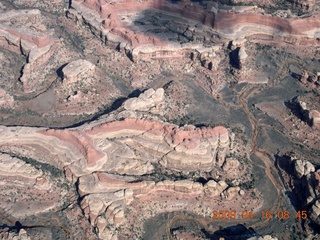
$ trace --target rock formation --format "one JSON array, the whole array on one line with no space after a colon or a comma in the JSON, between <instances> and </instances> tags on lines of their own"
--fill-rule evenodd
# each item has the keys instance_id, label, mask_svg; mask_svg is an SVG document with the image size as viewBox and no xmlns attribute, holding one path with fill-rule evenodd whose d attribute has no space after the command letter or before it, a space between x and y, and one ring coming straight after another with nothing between
<instances>
[{"instance_id":1,"label":"rock formation","mask_svg":"<svg viewBox=\"0 0 320 240\"><path fill-rule=\"evenodd\" d=\"M293 100L293 102L295 105L298 111L301 116L302 120L306 122L311 126L315 128L319 128L320 126L320 114L318 110L312 108L315 107L316 102L315 104L307 104L305 101L305 97L303 96L299 96Z\"/></svg>"},{"instance_id":2,"label":"rock formation","mask_svg":"<svg viewBox=\"0 0 320 240\"><path fill-rule=\"evenodd\" d=\"M319 225L320 225L320 201L318 200L317 199L311 207L310 212L311 213L310 217L313 221Z\"/></svg>"},{"instance_id":3,"label":"rock formation","mask_svg":"<svg viewBox=\"0 0 320 240\"><path fill-rule=\"evenodd\" d=\"M15 157L4 153L0 155L0 175L2 180L0 188L1 188L1 199L3 200L1 208L5 210L11 217L20 218L26 215L39 214L47 212L50 209L57 209L60 205L60 199L62 199L66 196L67 192L56 188L58 184L53 182L48 174L42 170L36 168L31 164L27 164L26 159ZM24 194L24 198L20 198L19 193ZM26 207L22 206L26 205Z\"/></svg>"},{"instance_id":4,"label":"rock formation","mask_svg":"<svg viewBox=\"0 0 320 240\"><path fill-rule=\"evenodd\" d=\"M264 235L266 236L252 237L246 240L278 240L278 238L277 237L273 237L270 235Z\"/></svg>"},{"instance_id":5,"label":"rock formation","mask_svg":"<svg viewBox=\"0 0 320 240\"><path fill-rule=\"evenodd\" d=\"M81 206L86 217L101 239L117 239L119 229L128 228L133 223L137 228L148 218L167 211L188 210L188 202L198 202L199 209L193 211L210 216L210 210L215 201L231 201L237 196L238 201L248 204L251 200L251 207L259 206L259 201L250 199L244 197L244 191L238 186L232 187L222 180L210 180L204 185L190 178L186 179L173 179L170 175L181 174L186 177L199 171L208 174L220 171L221 167L226 171L240 167L240 162L235 159L226 159L230 146L229 130L221 126L210 128L199 128L189 125L181 127L158 120L150 120L151 116L148 112L163 100L163 89L146 91L137 98L128 99L118 111L108 117L77 128L61 130L57 129L43 129L19 127L1 127L0 149L3 153L0 157L0 174L5 181L5 186L23 187L27 188L32 186L32 192L40 196L55 185L51 178L57 169L63 169L67 180L72 183L77 183L77 191L81 200ZM31 204L29 209L34 213L43 211L47 208L54 209L60 207L43 198L41 204L36 201L37 208ZM144 111L144 118L124 118L139 110ZM66 192L59 190L54 199L59 198L64 199ZM3 199L11 197L10 193L2 191L1 195ZM172 193L182 199L178 202L174 199ZM6 208L14 210L8 202ZM38 164L42 168L35 168L33 164ZM12 211L12 215L23 214ZM32 213L24 211L27 215ZM135 231L129 233L130 237ZM155 176L150 178L145 176Z\"/></svg>"},{"instance_id":6,"label":"rock formation","mask_svg":"<svg viewBox=\"0 0 320 240\"><path fill-rule=\"evenodd\" d=\"M0 65L0 119L4 125L0 125L0 226L0 238L25 239L46 239L46 235L35 237L33 233L39 229L52 233L51 239L152 239L146 232L156 222L169 238L197 238L190 231L175 227L184 222L212 234L220 225L212 222L212 210L259 211L263 207L278 207L264 194L260 194L254 184L262 184L271 196L279 196L279 207L288 199L279 195L287 188L301 192L301 199L310 219L316 224L320 224L320 173L317 165L304 160L295 160L290 165L294 177L282 185L277 182L290 177L277 178L272 159L277 149L282 149L295 141L294 148L309 141L316 144L301 149L302 159L304 152L316 153L320 117L318 102L298 96L291 113L283 104L282 90L288 87L283 83L291 79L285 97L304 91L316 95L320 80L318 56L320 16L318 12L311 12L303 16L297 16L297 9L272 11L279 1L265 0L259 2L259 6L227 6L221 2L249 3L249 0L219 1L115 0L74 0L69 2L60 0L40 1L19 0L0 2ZM304 12L311 11L318 6L314 1L289 0ZM297 70L305 69L299 82L287 75L287 68ZM294 54L278 54L289 49L303 57L313 50L313 60L298 59ZM250 225L265 227L264 219L250 219ZM314 131L301 141L297 133L307 135L311 125ZM270 236L258 236L252 239L277 239ZM257 111L251 107L256 106L269 116ZM21 127L29 124L47 127ZM276 92L277 99L272 99L270 92ZM266 83L257 88L251 83ZM185 219L174 220L180 213ZM270 53L264 55L267 44ZM129 97L140 91L139 97ZM296 117L299 123L289 122ZM256 181L253 176L262 173ZM273 8L262 10L265 5ZM31 5L42 10L31 9ZM18 219L25 225L17 224Z\"/></svg>"},{"instance_id":7,"label":"rock formation","mask_svg":"<svg viewBox=\"0 0 320 240\"><path fill-rule=\"evenodd\" d=\"M32 9L28 10L12 10L1 14L0 21L0 46L11 51L22 54L26 57L26 63L23 67L20 79L26 92L31 92L39 83L32 74L33 72L46 63L55 51L55 43L54 39L48 36L46 27L43 24L41 19L42 15L38 9Z\"/></svg>"},{"instance_id":8,"label":"rock formation","mask_svg":"<svg viewBox=\"0 0 320 240\"><path fill-rule=\"evenodd\" d=\"M86 60L80 59L71 62L65 66L62 70L63 76L63 81L64 81L68 84L81 80L85 79L94 73L95 67L95 65L88 61Z\"/></svg>"},{"instance_id":9,"label":"rock formation","mask_svg":"<svg viewBox=\"0 0 320 240\"><path fill-rule=\"evenodd\" d=\"M141 94L140 95L139 97L135 98L131 98L127 100L124 104L124 108L127 110L149 111L153 108L155 109L161 107L159 106L164 100L164 88L160 88L155 91L152 89L150 89Z\"/></svg>"},{"instance_id":10,"label":"rock formation","mask_svg":"<svg viewBox=\"0 0 320 240\"><path fill-rule=\"evenodd\" d=\"M295 172L297 177L300 178L309 174L310 173L315 171L315 167L309 161L303 160L295 160Z\"/></svg>"},{"instance_id":11,"label":"rock formation","mask_svg":"<svg viewBox=\"0 0 320 240\"><path fill-rule=\"evenodd\" d=\"M291 161L293 169L293 173L295 174L295 178L298 179L295 183L297 189L296 189L298 196L303 203L304 204L304 208L308 211L308 215L311 220L316 224L320 225L320 207L319 203L320 195L320 169L316 170L315 166L307 160L302 160L296 159ZM290 157L291 160L293 159Z\"/></svg>"},{"instance_id":12,"label":"rock formation","mask_svg":"<svg viewBox=\"0 0 320 240\"><path fill-rule=\"evenodd\" d=\"M314 171L307 175L305 180L304 181L303 186L305 190L305 204L308 206L309 210L310 219L314 222L320 225L320 206L319 202L320 196L320 170Z\"/></svg>"},{"instance_id":13,"label":"rock formation","mask_svg":"<svg viewBox=\"0 0 320 240\"><path fill-rule=\"evenodd\" d=\"M171 3L165 0L137 2L139 1L88 1L79 0L73 1L69 12L69 16L79 22L83 21L90 26L95 35L102 36L103 40L116 47L123 50L129 57L135 60L141 57L155 58L162 57L183 57L192 53L194 49L200 49L204 47L200 45L196 46L187 43L199 39L204 33L204 39L212 38L204 32L202 34L192 27L200 23L205 27L212 28L218 35L231 40L233 39L244 38L254 42L266 43L273 45L281 46L285 44L298 44L304 46L319 45L317 27L320 23L318 14L305 18L298 18L288 19L270 15L259 15L256 8L248 8L244 9L240 7L227 8L216 3L208 3L205 10L200 4L187 1L180 1L177 3ZM157 21L161 21L166 18L174 18L178 27L172 28L170 25L164 27L170 31L165 35L151 34L144 30L136 24L144 21L148 29L155 29L160 27L146 19L149 13L155 10L160 10L165 12L161 16L157 17ZM182 24L174 16L191 20L190 24ZM167 38L174 32L178 37L176 42ZM240 56L244 57L246 55L242 49ZM181 42L182 38L186 39L186 43ZM137 18L132 18L137 14L141 15ZM297 3L304 6L309 4Z\"/></svg>"},{"instance_id":14,"label":"rock formation","mask_svg":"<svg viewBox=\"0 0 320 240\"><path fill-rule=\"evenodd\" d=\"M14 100L12 96L11 96L2 89L0 87L0 108L6 108L4 109L12 108L14 104Z\"/></svg>"}]
</instances>

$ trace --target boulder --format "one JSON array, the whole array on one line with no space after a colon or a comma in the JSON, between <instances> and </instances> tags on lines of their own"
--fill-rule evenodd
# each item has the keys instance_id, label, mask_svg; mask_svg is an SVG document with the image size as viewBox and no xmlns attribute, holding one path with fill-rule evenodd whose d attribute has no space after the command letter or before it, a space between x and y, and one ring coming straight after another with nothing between
<instances>
[{"instance_id":1,"label":"boulder","mask_svg":"<svg viewBox=\"0 0 320 240\"><path fill-rule=\"evenodd\" d=\"M143 93L138 97L128 99L124 104L124 108L127 110L144 111L148 111L160 105L164 100L164 88L160 88L156 90L156 91L152 89L149 89Z\"/></svg>"},{"instance_id":2,"label":"boulder","mask_svg":"<svg viewBox=\"0 0 320 240\"><path fill-rule=\"evenodd\" d=\"M71 62L66 65L62 70L63 76L63 81L69 84L69 83L73 83L82 80L86 80L86 78L90 76L94 73L95 67L95 65L88 61L83 59L79 59Z\"/></svg>"}]
</instances>

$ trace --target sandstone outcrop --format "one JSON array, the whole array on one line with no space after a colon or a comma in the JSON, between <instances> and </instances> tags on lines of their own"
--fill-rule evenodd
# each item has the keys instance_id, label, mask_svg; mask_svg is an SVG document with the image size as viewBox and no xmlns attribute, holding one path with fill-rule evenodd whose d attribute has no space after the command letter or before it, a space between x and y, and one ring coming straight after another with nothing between
<instances>
[{"instance_id":1,"label":"sandstone outcrop","mask_svg":"<svg viewBox=\"0 0 320 240\"><path fill-rule=\"evenodd\" d=\"M244 66L245 61L248 56L244 47L240 47L238 54L238 59L240 68L242 68L243 64Z\"/></svg>"},{"instance_id":2,"label":"sandstone outcrop","mask_svg":"<svg viewBox=\"0 0 320 240\"><path fill-rule=\"evenodd\" d=\"M94 74L95 66L95 65L88 61L86 60L80 59L71 62L66 65L62 70L63 76L63 81L67 83L68 84L79 81L80 80L84 80Z\"/></svg>"},{"instance_id":3,"label":"sandstone outcrop","mask_svg":"<svg viewBox=\"0 0 320 240\"><path fill-rule=\"evenodd\" d=\"M89 25L92 32L96 35L102 37L103 41L107 41L112 45L122 50L134 61L141 57L153 58L172 57L184 57L191 54L194 50L203 48L206 42L197 46L188 44L196 39L203 41L203 39L211 39L211 34L207 34L205 31L199 32L193 26L198 24L202 24L203 28L210 28L216 32L216 34L230 40L235 39L247 39L254 42L279 46L284 46L290 44L299 45L303 47L319 45L317 27L320 23L320 14L315 14L306 18L295 18L289 19L265 14L261 15L256 7L227 7L213 3L207 3L207 7L203 8L200 4L187 1L180 1L173 3L163 0L138 2L125 0L116 2L110 1L86 1L78 0L72 2L71 8L68 13L70 18L74 19L78 22L84 22ZM160 24L148 19L148 15L155 16L159 9L163 14L155 17L158 22L168 19L172 19L176 24ZM147 29L157 29L161 26L166 25L161 31L168 30L167 34L150 34ZM299 2L298 5L305 6L311 6L312 4ZM243 61L246 55L242 49L240 55ZM139 22L144 22L146 30L140 27ZM188 19L187 23L181 23L180 19Z\"/></svg>"},{"instance_id":4,"label":"sandstone outcrop","mask_svg":"<svg viewBox=\"0 0 320 240\"><path fill-rule=\"evenodd\" d=\"M0 188L1 192L0 196L3 202L2 203L1 209L5 209L6 213L12 215L10 216L18 218L25 216L44 213L51 209L58 209L61 205L60 200L66 196L67 192L61 189L57 190L57 183L53 182L49 174L31 164L26 163L26 161L34 162L33 160L14 157L4 153L0 155L0 175L1 179ZM19 198L19 194L23 194L23 198Z\"/></svg>"},{"instance_id":5,"label":"sandstone outcrop","mask_svg":"<svg viewBox=\"0 0 320 240\"><path fill-rule=\"evenodd\" d=\"M320 195L320 171L318 170L314 172L312 172L306 176L306 180L304 184L305 189L306 193L306 203L309 204L313 202L318 199L319 199Z\"/></svg>"},{"instance_id":6,"label":"sandstone outcrop","mask_svg":"<svg viewBox=\"0 0 320 240\"><path fill-rule=\"evenodd\" d=\"M303 96L299 96L293 100L293 103L300 113L302 120L306 122L311 126L315 128L320 128L320 114L318 110L316 109L312 109L317 106L316 105L311 103L306 103L305 99Z\"/></svg>"},{"instance_id":7,"label":"sandstone outcrop","mask_svg":"<svg viewBox=\"0 0 320 240\"><path fill-rule=\"evenodd\" d=\"M221 194L228 186L228 185L225 181L221 181L217 182L213 180L211 180L207 182L204 187L206 193L209 193L211 195L216 196Z\"/></svg>"},{"instance_id":8,"label":"sandstone outcrop","mask_svg":"<svg viewBox=\"0 0 320 240\"><path fill-rule=\"evenodd\" d=\"M61 205L52 202L63 202L66 192L60 188L54 188L59 181L52 180L60 174L57 169L62 169L67 180L77 186L77 191L81 199L80 206L89 222L99 237L105 239L117 239L120 229L130 229L131 224L138 228L148 218L167 211L189 211L189 203L198 207L194 211L205 216L210 215L214 201L222 201L226 204L237 196L239 202L251 203L253 207L259 207L260 201L243 198L239 186L232 187L222 180L210 180L204 184L187 177L190 173L201 172L205 174L215 173L223 168L226 172L241 166L239 160L227 158L230 146L229 130L223 126L198 128L191 125L181 127L151 118L150 110L163 101L164 95L163 89L146 91L137 98L128 100L120 107L118 112L80 127L61 130L57 129L18 127L1 127L0 148L3 153L0 157L0 174L5 182L4 186L24 187L38 196L42 196L43 192L53 188L60 192L51 191L49 195L53 200L48 200L42 197L42 204L36 201L37 211L31 203L30 210L19 213L28 215L31 211L36 212L45 212L45 209L57 209ZM130 115L138 109L144 111L140 118L137 112L134 118L122 118ZM12 197L8 192L2 192L3 196ZM184 177L180 179L174 176L179 174ZM7 202L6 208L12 209ZM146 105L143 101L152 102ZM16 212L12 216L18 216ZM180 198L178 202L175 197Z\"/></svg>"},{"instance_id":9,"label":"sandstone outcrop","mask_svg":"<svg viewBox=\"0 0 320 240\"><path fill-rule=\"evenodd\" d=\"M316 60L319 54L304 63L293 55L279 54L282 50L274 47L264 56L265 48L259 44L268 44L292 49L303 56L319 47L319 16L317 12L299 17L289 10L275 12L270 15L259 7L220 5L221 1L115 0L78 0L68 1L57 0L43 1L16 0L0 2L0 62L7 62L0 69L1 84L0 95L1 121L9 126L0 126L0 221L9 225L8 231L0 229L0 238L27 238L27 234L50 225L53 239L153 239L143 230L166 228L166 234L186 239L194 236L177 228L180 223L210 232L219 227L211 218L213 209L242 211L251 209L256 212L273 204L255 189L255 184L263 184L272 196L286 192L282 189L299 182L301 193L308 215L315 223L319 223L319 171L308 162L300 160L293 162L296 175L289 183L277 184L289 178L275 176L281 169L274 172L272 157L275 151L289 145L293 137L298 144L305 144L288 131L278 128L280 120L287 118L285 106L264 91L276 89L277 98L286 80L288 64L300 69L299 63L311 73L304 73L300 83L295 81L286 96L312 83L315 89L319 84L316 72L319 64ZM258 87L239 83L248 76L255 78L254 72L268 71L269 83ZM303 99L301 105L312 127L319 125L319 109ZM259 102L261 109L273 116L278 122L252 109L251 105ZM154 87L135 97L124 100L132 90L141 90L148 87ZM238 69L230 68L228 55L233 52ZM42 10L6 10L33 6ZM14 225L17 220L22 221L26 231ZM264 0L258 3L270 2L271 8L280 1ZM302 154L316 149L300 148ZM30 124L49 127L18 127ZM257 178L253 180L253 173L263 173ZM258 157L264 162L251 164ZM310 130L308 125L299 120L302 126ZM268 236L255 239L277 239ZM23 87L15 82L20 77ZM78 23L74 25L64 14ZM265 105L261 96L269 99ZM241 4L241 0L228 1ZM89 238L89 234L96 234L95 238ZM32 237L36 239L46 239L46 237ZM289 141L280 141L288 136ZM318 136L314 130L310 135ZM306 2L297 0L295 4Z\"/></svg>"},{"instance_id":10,"label":"sandstone outcrop","mask_svg":"<svg viewBox=\"0 0 320 240\"><path fill-rule=\"evenodd\" d=\"M309 172L304 178L302 182L301 188L303 189L303 192L300 197L301 197L304 202L305 206L307 206L309 216L312 221L317 224L320 225L320 206L319 202L320 196L320 170L315 171L313 166L314 165L310 166L310 163L308 167L304 166L304 171L311 168L311 170L306 172Z\"/></svg>"},{"instance_id":11,"label":"sandstone outcrop","mask_svg":"<svg viewBox=\"0 0 320 240\"><path fill-rule=\"evenodd\" d=\"M266 236L253 237L246 239L249 240L278 240L278 238L277 237L273 237L270 235L264 235Z\"/></svg>"},{"instance_id":12,"label":"sandstone outcrop","mask_svg":"<svg viewBox=\"0 0 320 240\"><path fill-rule=\"evenodd\" d=\"M14 175L17 179L18 178L24 179L23 184L33 185L36 184L37 180L38 179L42 177L43 175L42 171L39 170L19 159L6 154L1 154L0 157L0 167L1 175L4 176L10 176ZM50 189L50 185L46 187L49 187L46 189Z\"/></svg>"},{"instance_id":13,"label":"sandstone outcrop","mask_svg":"<svg viewBox=\"0 0 320 240\"><path fill-rule=\"evenodd\" d=\"M304 176L309 174L310 173L315 171L315 166L314 168L313 164L308 161L304 160L295 160L295 164L294 162L295 168L295 172L297 177L300 178Z\"/></svg>"},{"instance_id":14,"label":"sandstone outcrop","mask_svg":"<svg viewBox=\"0 0 320 240\"><path fill-rule=\"evenodd\" d=\"M26 231L27 230L22 229L21 228L17 234L15 231L10 231L10 229L9 228L5 228L0 230L0 239L13 240L31 240L31 238Z\"/></svg>"},{"instance_id":15,"label":"sandstone outcrop","mask_svg":"<svg viewBox=\"0 0 320 240\"><path fill-rule=\"evenodd\" d=\"M318 199L317 202L316 200L312 206L311 205L310 213L311 213L310 217L313 221L319 225L320 225L320 202Z\"/></svg>"},{"instance_id":16,"label":"sandstone outcrop","mask_svg":"<svg viewBox=\"0 0 320 240\"><path fill-rule=\"evenodd\" d=\"M238 169L240 167L240 163L237 159L231 158L226 158L226 160L222 167L224 171L230 171L228 170Z\"/></svg>"},{"instance_id":17,"label":"sandstone outcrop","mask_svg":"<svg viewBox=\"0 0 320 240\"><path fill-rule=\"evenodd\" d=\"M233 199L235 196L239 195L240 189L240 187L230 187L221 193L221 197L226 199L229 200Z\"/></svg>"},{"instance_id":18,"label":"sandstone outcrop","mask_svg":"<svg viewBox=\"0 0 320 240\"><path fill-rule=\"evenodd\" d=\"M156 91L152 89L147 90L138 97L134 98L131 98L125 101L124 106L125 109L127 110L148 111L159 109L161 103L163 103L164 99L164 88L160 88L156 90Z\"/></svg>"},{"instance_id":19,"label":"sandstone outcrop","mask_svg":"<svg viewBox=\"0 0 320 240\"><path fill-rule=\"evenodd\" d=\"M31 9L29 10L12 10L1 14L0 21L0 46L11 51L22 54L26 57L26 64L23 66L22 73L20 80L23 84L25 91L29 92L33 91L35 86L39 84L38 79L35 80L31 73L46 63L55 51L55 42L53 38L48 36L47 30L41 19L42 17L40 11L37 9Z\"/></svg>"}]
</instances>

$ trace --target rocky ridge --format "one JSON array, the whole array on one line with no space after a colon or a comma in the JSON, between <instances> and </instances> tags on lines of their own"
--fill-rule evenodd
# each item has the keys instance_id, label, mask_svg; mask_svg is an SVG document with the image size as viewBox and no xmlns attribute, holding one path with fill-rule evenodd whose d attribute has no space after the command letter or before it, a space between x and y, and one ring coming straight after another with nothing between
<instances>
[{"instance_id":1,"label":"rocky ridge","mask_svg":"<svg viewBox=\"0 0 320 240\"><path fill-rule=\"evenodd\" d=\"M117 239L121 236L140 236L138 229L142 228L144 220L168 210L172 211L191 210L186 206L190 203L198 205L192 212L210 217L212 205L222 202L227 204L237 198L234 208L240 208L244 206L258 207L262 203L257 199L251 199L240 186L231 186L223 180L213 179L204 184L186 176L200 172L204 174L213 174L234 169L239 169L234 173L233 178L240 178L243 168L238 160L225 158L229 151L231 142L228 129L221 126L210 128L199 128L189 125L181 127L155 119L151 120L147 118L148 111L163 101L163 89L146 91L137 98L127 100L117 112L97 121L77 128L61 130L57 129L44 129L21 127L1 127L0 149L3 153L0 162L5 167L4 172L0 172L6 182L4 186L15 186L20 184L25 187L30 183L33 188L32 192L51 189L53 183L43 171L21 161L23 155L64 171L67 181L76 184L82 210L99 237L105 239ZM133 118L134 112L138 109L146 114L144 118ZM181 198L178 204L171 196L173 192ZM18 183L12 182L12 178L24 178L22 182ZM127 231L129 224L134 224L135 231ZM181 175L182 179L170 177L170 174ZM142 101L149 103L151 97L154 101L150 106ZM131 118L122 118L131 114ZM41 205L36 209L41 212Z\"/></svg>"},{"instance_id":2,"label":"rocky ridge","mask_svg":"<svg viewBox=\"0 0 320 240\"><path fill-rule=\"evenodd\" d=\"M262 10L254 6L244 7L230 7L213 2L207 3L205 8L199 4L186 1L180 1L174 4L164 0L154 1L97 1L88 1L78 0L72 2L71 8L68 13L69 17L80 23L88 24L95 35L101 36L102 40L124 51L134 61L140 58L148 58L185 57L193 53L200 54L205 48L207 52L215 52L211 48L205 47L209 44L217 41L216 36L230 40L239 39L246 39L254 42L278 46L297 45L302 48L319 45L317 28L320 24L319 15L316 13L309 17L303 18L296 17L288 18L265 14L261 15ZM177 15L181 19L186 19L187 23L181 24L176 18L176 27L165 25L169 32L164 35L157 35L151 31L160 27L146 17L154 10L161 11L160 15L156 17L159 22ZM216 34L209 34L207 28ZM169 39L172 34L172 39L178 37L176 41ZM142 22L142 26L138 25Z\"/></svg>"}]
</instances>

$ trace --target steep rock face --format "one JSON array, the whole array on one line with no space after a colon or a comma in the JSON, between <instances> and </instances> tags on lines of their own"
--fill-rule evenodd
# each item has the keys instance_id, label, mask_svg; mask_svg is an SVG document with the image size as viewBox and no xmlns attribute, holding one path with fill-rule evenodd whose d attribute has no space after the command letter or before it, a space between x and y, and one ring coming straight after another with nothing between
<instances>
[{"instance_id":1,"label":"steep rock face","mask_svg":"<svg viewBox=\"0 0 320 240\"><path fill-rule=\"evenodd\" d=\"M173 4L165 0L159 0L155 1L121 1L117 2L107 1L100 1L96 2L86 1L72 1L72 7L68 12L68 16L78 22L83 22L83 18L85 23L90 25L92 32L119 50L125 52L134 62L141 58L161 58L176 57L180 58L190 54L193 50L203 48L202 44L190 44L195 38L193 37L196 31L203 35L202 31L197 31L186 23L185 19L189 19L200 22L211 27L213 26L214 13L210 12L205 12L200 6L186 1L182 1L177 4ZM158 27L166 29L167 33L160 36L151 32ZM156 16L160 9L168 18L174 20L168 22L165 18ZM143 30L140 25L134 25L140 22L145 22L148 26ZM170 41L169 38L177 39L178 42ZM209 39L211 33L205 33ZM147 21L143 18L151 18ZM158 26L151 26L154 24Z\"/></svg>"},{"instance_id":2,"label":"steep rock face","mask_svg":"<svg viewBox=\"0 0 320 240\"><path fill-rule=\"evenodd\" d=\"M31 75L31 73L46 63L55 51L55 42L53 38L49 37L46 27L43 25L41 13L38 9L32 9L30 10L12 10L1 14L0 21L0 46L14 52L23 54L26 58L26 64L23 66L22 73L20 80L23 84L25 92L29 92L33 91L36 85L39 84Z\"/></svg>"},{"instance_id":3,"label":"steep rock face","mask_svg":"<svg viewBox=\"0 0 320 240\"><path fill-rule=\"evenodd\" d=\"M312 126L319 128L320 128L320 112L316 110L311 110L310 113L310 117L312 122Z\"/></svg>"},{"instance_id":4,"label":"steep rock face","mask_svg":"<svg viewBox=\"0 0 320 240\"><path fill-rule=\"evenodd\" d=\"M320 225L320 170L316 170L318 171L311 173L307 176L306 183L306 202L310 207L309 211L311 220L312 220L319 225Z\"/></svg>"},{"instance_id":5,"label":"steep rock face","mask_svg":"<svg viewBox=\"0 0 320 240\"><path fill-rule=\"evenodd\" d=\"M0 230L0 239L13 240L31 240L30 236L28 236L28 234L25 229L20 229L18 233L12 232L14 231L9 231L9 228L5 229Z\"/></svg>"},{"instance_id":6,"label":"steep rock face","mask_svg":"<svg viewBox=\"0 0 320 240\"><path fill-rule=\"evenodd\" d=\"M320 170L315 171L313 166L310 162L307 166L306 161L304 161L304 165L299 164L303 169L304 172L308 172L302 179L301 177L303 193L300 196L304 202L310 218L313 222L319 225L320 225L320 206L319 202L320 196ZM309 171L310 169L311 167L311 171Z\"/></svg>"},{"instance_id":7,"label":"steep rock face","mask_svg":"<svg viewBox=\"0 0 320 240\"><path fill-rule=\"evenodd\" d=\"M240 46L242 47L238 47L231 52L230 55L230 61L233 66L239 69L242 69L246 59L248 56L247 54L244 46Z\"/></svg>"},{"instance_id":8,"label":"steep rock face","mask_svg":"<svg viewBox=\"0 0 320 240\"><path fill-rule=\"evenodd\" d=\"M320 128L320 114L318 110L312 108L316 106L316 105L309 102L310 103L306 103L305 99L303 96L299 96L293 100L293 102L298 110L301 116L302 120L306 122L311 126L315 128Z\"/></svg>"},{"instance_id":9,"label":"steep rock face","mask_svg":"<svg viewBox=\"0 0 320 240\"><path fill-rule=\"evenodd\" d=\"M164 0L150 1L128 1L124 0L115 2L111 1L85 1L80 0L72 2L72 7L69 11L69 16L79 22L85 19L85 23L90 25L93 32L98 36L103 36L103 41L107 41L121 49L134 61L141 57L145 58L180 57L189 56L196 49L202 49L206 44L204 39L211 39L211 35L206 35L205 31L199 32L193 26L201 22L203 28L210 28L215 31L218 35L231 40L241 38L249 39L250 41L275 45L283 46L287 44L298 44L302 46L319 45L318 34L317 29L320 24L320 15L316 14L310 17L304 18L293 18L291 19L268 15L261 15L257 9L248 7L244 9L240 7L227 8L214 3L208 3L205 9L199 4L186 1L179 1L174 4ZM153 16L160 10L164 13L160 16L156 16L158 22L164 19L170 20L174 16L175 27L169 26L162 27L162 31L166 29L170 31L164 35L148 32L148 29L156 29L161 27L150 20L146 20L151 11L154 11ZM147 25L145 30L136 24L141 22ZM205 44L191 44L190 43L197 39ZM179 19L186 19L182 25ZM179 36L176 41L172 40L177 36ZM185 42L180 40L185 38Z\"/></svg>"},{"instance_id":10,"label":"steep rock face","mask_svg":"<svg viewBox=\"0 0 320 240\"><path fill-rule=\"evenodd\" d=\"M319 225L320 225L320 201L318 200L316 201L315 201L310 210L311 215L310 217L313 221Z\"/></svg>"},{"instance_id":11,"label":"steep rock face","mask_svg":"<svg viewBox=\"0 0 320 240\"><path fill-rule=\"evenodd\" d=\"M296 160L295 163L295 169L296 175L299 179L300 178L304 176L309 174L310 173L315 171L315 167L309 161L303 160Z\"/></svg>"}]
</instances>

